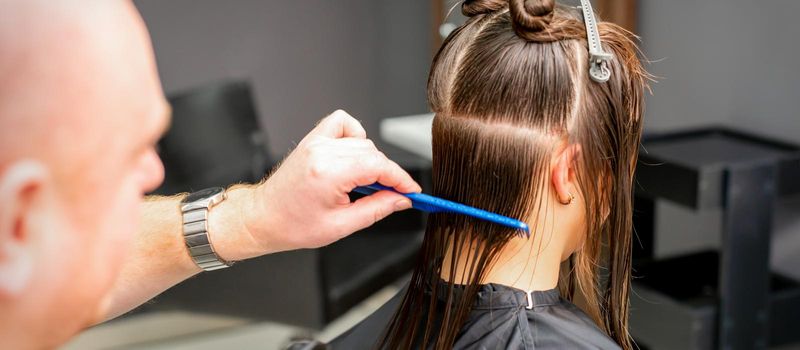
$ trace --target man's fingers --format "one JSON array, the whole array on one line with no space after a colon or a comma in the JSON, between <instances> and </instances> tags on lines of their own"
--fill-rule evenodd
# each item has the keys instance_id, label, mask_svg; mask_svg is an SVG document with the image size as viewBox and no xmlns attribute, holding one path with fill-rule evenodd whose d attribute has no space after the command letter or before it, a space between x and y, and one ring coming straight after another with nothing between
<instances>
[{"instance_id":1,"label":"man's fingers","mask_svg":"<svg viewBox=\"0 0 800 350\"><path fill-rule=\"evenodd\" d=\"M384 156L385 162L385 167L386 171L379 173L377 181L378 182L387 186L393 187L400 192L405 193L412 193L421 192L421 188L419 184L416 183L410 175L397 164Z\"/></svg>"},{"instance_id":2,"label":"man's fingers","mask_svg":"<svg viewBox=\"0 0 800 350\"><path fill-rule=\"evenodd\" d=\"M318 145L317 149L322 150L316 153L314 164L319 165L319 168L326 169L337 184L337 188L349 190L356 186L364 186L377 182L390 187L404 193L421 192L421 188L406 171L389 159L375 147L374 143L368 139L342 138Z\"/></svg>"},{"instance_id":3,"label":"man's fingers","mask_svg":"<svg viewBox=\"0 0 800 350\"><path fill-rule=\"evenodd\" d=\"M354 232L363 229L372 225L376 222L397 211L404 210L411 207L411 201L406 197L390 191L380 191L362 198L353 203L347 208L343 210L342 219L351 227L344 228L349 232Z\"/></svg>"},{"instance_id":4,"label":"man's fingers","mask_svg":"<svg viewBox=\"0 0 800 350\"><path fill-rule=\"evenodd\" d=\"M366 138L366 131L360 123L346 112L342 110L338 110L321 120L318 124L309 134L317 135L332 138L343 138L347 137L356 138Z\"/></svg>"},{"instance_id":5,"label":"man's fingers","mask_svg":"<svg viewBox=\"0 0 800 350\"><path fill-rule=\"evenodd\" d=\"M367 185L377 182L383 185L395 188L399 192L406 193L421 192L421 188L406 171L402 169L399 165L385 157L381 152L375 152L356 159L355 162L357 163L355 167L357 171L356 185L360 186Z\"/></svg>"}]
</instances>

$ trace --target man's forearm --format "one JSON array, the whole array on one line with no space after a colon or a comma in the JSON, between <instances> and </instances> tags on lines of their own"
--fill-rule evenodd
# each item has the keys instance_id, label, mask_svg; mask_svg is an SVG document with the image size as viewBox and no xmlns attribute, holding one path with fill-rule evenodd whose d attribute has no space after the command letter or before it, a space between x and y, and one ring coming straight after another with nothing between
<instances>
[{"instance_id":1,"label":"man's forearm","mask_svg":"<svg viewBox=\"0 0 800 350\"><path fill-rule=\"evenodd\" d=\"M194 263L187 253L183 240L180 207L182 196L148 197L142 202L140 229L137 233L118 279L112 291L111 302L107 317L109 319L120 315L138 306L172 286L201 271Z\"/></svg>"},{"instance_id":2,"label":"man's forearm","mask_svg":"<svg viewBox=\"0 0 800 350\"><path fill-rule=\"evenodd\" d=\"M185 195L177 195L168 197L154 196L148 197L142 202L140 228L113 290L107 319L118 316L144 303L162 292L201 271L188 254L182 234L182 216L180 210L180 202ZM210 240L218 255L228 261L238 261L264 254L265 249L252 241L242 218L242 212L248 210L252 200L253 185L235 185L226 191L227 198L209 211L208 226Z\"/></svg>"}]
</instances>

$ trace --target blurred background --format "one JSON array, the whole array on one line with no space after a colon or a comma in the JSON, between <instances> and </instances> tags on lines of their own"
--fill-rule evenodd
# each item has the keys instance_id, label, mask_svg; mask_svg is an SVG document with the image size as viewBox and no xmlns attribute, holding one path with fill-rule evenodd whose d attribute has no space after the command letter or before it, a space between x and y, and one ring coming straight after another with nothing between
<instances>
[{"instance_id":1,"label":"blurred background","mask_svg":"<svg viewBox=\"0 0 800 350\"><path fill-rule=\"evenodd\" d=\"M800 348L800 193L800 71L798 67L800 27L794 25L800 2L789 0L754 1L740 0L594 0L595 8L602 18L622 25L640 35L642 53L653 62L646 67L658 78L647 101L645 132L637 187L635 273L631 328L642 349ZM295 1L247 0L134 0L152 36L161 81L174 109L174 127L159 144L168 177L157 193L172 193L259 179L298 142L318 120L339 107L360 119L377 145L426 186L431 163L416 135L424 133L427 121L426 82L430 62L444 35L464 21L457 3L451 0L390 1L386 0ZM194 277L124 317L93 328L69 344L66 349L210 349L225 346L243 349L282 349L293 339L310 338L332 341L392 297L406 281L426 219L420 213L401 213L331 246L319 249L284 253L243 262L229 269ZM199 150L191 141L212 130L222 135ZM559 1L574 6L579 1Z\"/></svg>"}]
</instances>

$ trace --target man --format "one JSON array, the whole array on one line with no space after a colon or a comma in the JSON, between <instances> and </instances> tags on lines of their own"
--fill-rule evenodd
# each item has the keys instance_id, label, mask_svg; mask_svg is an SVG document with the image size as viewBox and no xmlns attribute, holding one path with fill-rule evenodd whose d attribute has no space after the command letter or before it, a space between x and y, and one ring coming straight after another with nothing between
<instances>
[{"instance_id":1,"label":"man","mask_svg":"<svg viewBox=\"0 0 800 350\"><path fill-rule=\"evenodd\" d=\"M183 234L180 196L142 200L143 194L159 186L164 172L153 146L169 124L169 108L161 91L150 43L144 24L130 1L4 0L0 14L0 349L51 348L63 343L84 327L121 314L202 270L190 257ZM407 174L373 147L357 120L339 110L320 122L284 161L281 167L262 184L228 189L227 198L207 212L207 236L220 261L229 262L285 250L323 246L371 224L393 212L411 207L408 199L384 191L351 204L346 194L354 187L378 181L408 193L421 190Z\"/></svg>"}]
</instances>

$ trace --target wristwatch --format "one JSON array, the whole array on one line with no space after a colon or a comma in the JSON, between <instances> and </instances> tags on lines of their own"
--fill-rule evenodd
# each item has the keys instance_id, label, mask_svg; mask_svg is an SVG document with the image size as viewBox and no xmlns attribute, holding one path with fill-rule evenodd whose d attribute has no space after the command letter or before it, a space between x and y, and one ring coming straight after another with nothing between
<instances>
[{"instance_id":1,"label":"wristwatch","mask_svg":"<svg viewBox=\"0 0 800 350\"><path fill-rule=\"evenodd\" d=\"M191 193L181 201L181 209L183 221L183 235L189 254L195 263L201 268L206 271L212 271L228 267L232 264L224 260L217 255L209 239L207 222L209 210L221 202L226 198L224 189L220 187L214 187Z\"/></svg>"}]
</instances>

